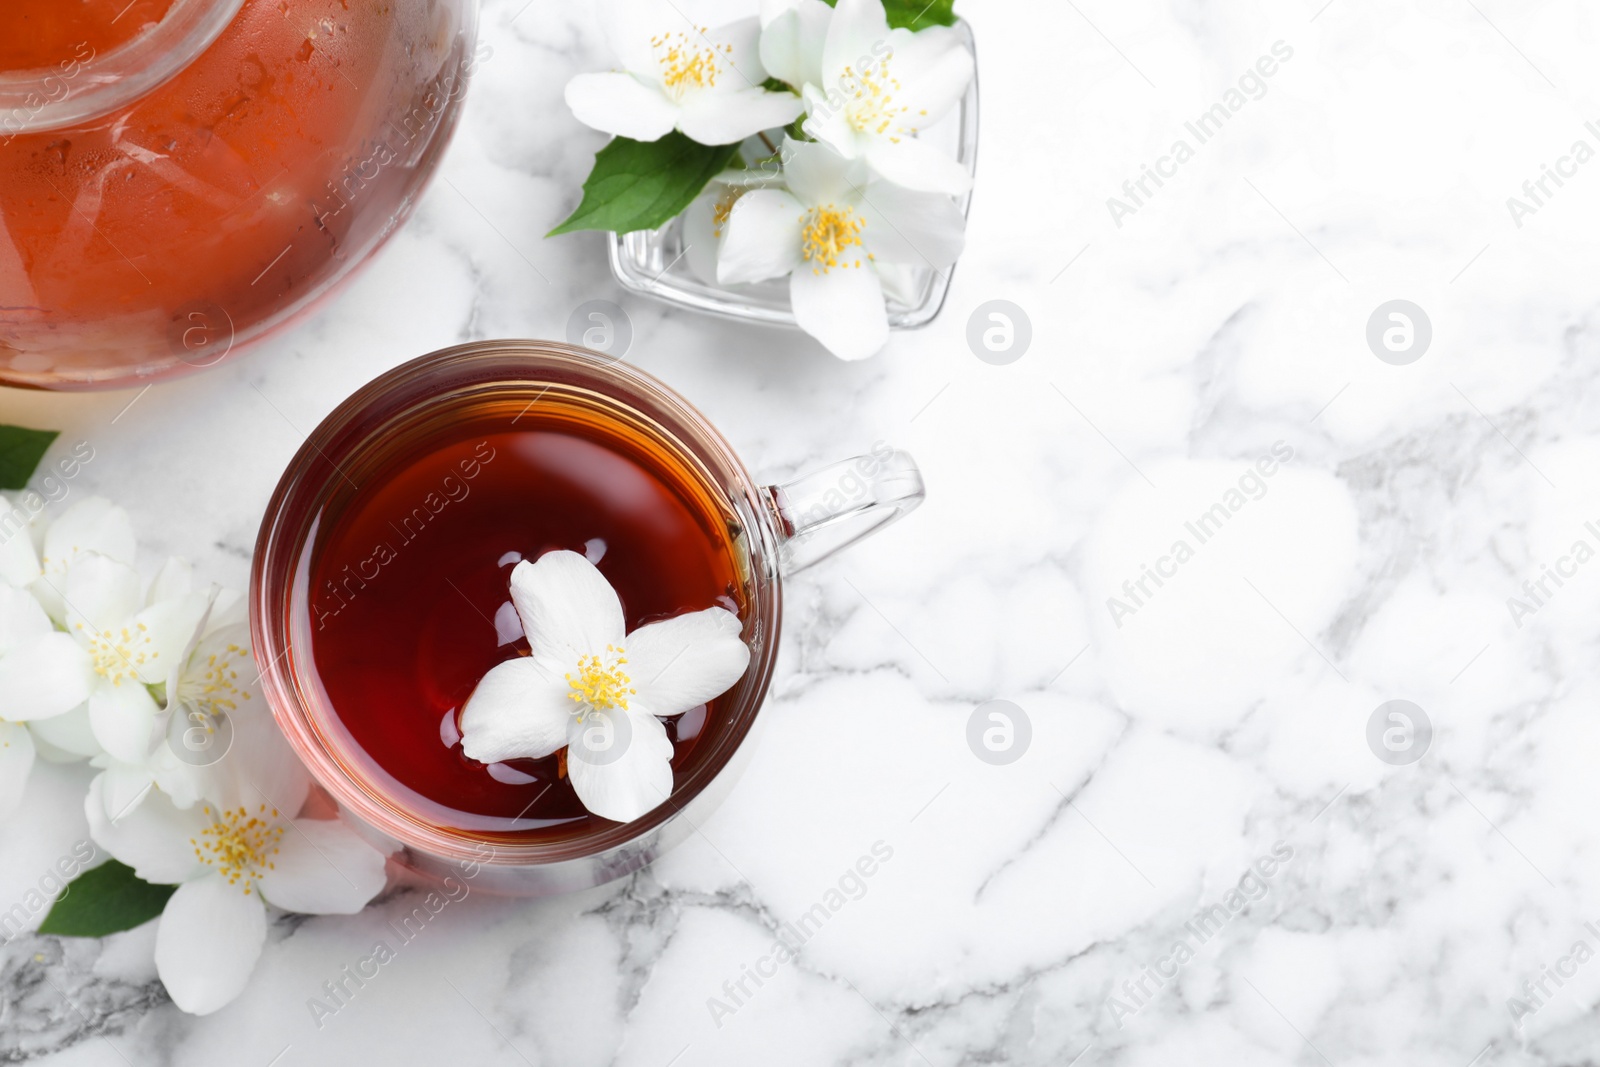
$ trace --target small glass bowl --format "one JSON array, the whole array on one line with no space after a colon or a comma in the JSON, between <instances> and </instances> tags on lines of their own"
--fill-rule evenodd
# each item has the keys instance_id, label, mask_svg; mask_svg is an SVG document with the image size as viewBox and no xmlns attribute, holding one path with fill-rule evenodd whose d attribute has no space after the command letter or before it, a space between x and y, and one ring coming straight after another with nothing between
<instances>
[{"instance_id":1,"label":"small glass bowl","mask_svg":"<svg viewBox=\"0 0 1600 1067\"><path fill-rule=\"evenodd\" d=\"M797 328L786 278L726 286L707 284L690 269L682 236L682 214L657 230L608 234L610 267L616 280L624 287L670 304L733 320L758 322L779 327ZM922 135L952 153L971 175L976 173L979 121L979 98L975 42L969 23L959 19L953 27L962 43L974 58L974 77L957 109ZM919 297L910 305L889 297L887 309L890 328L909 329L925 326L940 313L951 282L954 266L941 271L928 267L917 269L913 288ZM964 216L970 210L971 189L958 200Z\"/></svg>"}]
</instances>

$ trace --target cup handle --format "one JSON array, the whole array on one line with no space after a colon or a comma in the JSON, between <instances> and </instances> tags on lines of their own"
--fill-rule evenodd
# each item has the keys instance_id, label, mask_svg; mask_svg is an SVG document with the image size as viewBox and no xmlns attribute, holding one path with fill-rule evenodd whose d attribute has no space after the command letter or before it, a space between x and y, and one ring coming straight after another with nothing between
<instances>
[{"instance_id":1,"label":"cup handle","mask_svg":"<svg viewBox=\"0 0 1600 1067\"><path fill-rule=\"evenodd\" d=\"M826 467L781 485L769 486L764 489L772 505L779 542L779 566L784 575L794 574L819 562L904 516L921 504L926 492L919 467L907 453L879 446L868 453Z\"/></svg>"}]
</instances>

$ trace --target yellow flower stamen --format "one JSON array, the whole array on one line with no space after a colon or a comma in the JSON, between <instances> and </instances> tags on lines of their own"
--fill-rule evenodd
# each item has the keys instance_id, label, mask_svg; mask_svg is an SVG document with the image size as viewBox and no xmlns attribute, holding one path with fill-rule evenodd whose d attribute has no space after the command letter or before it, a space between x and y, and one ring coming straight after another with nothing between
<instances>
[{"instance_id":1,"label":"yellow flower stamen","mask_svg":"<svg viewBox=\"0 0 1600 1067\"><path fill-rule=\"evenodd\" d=\"M746 186L726 186L714 203L712 212L713 230L713 236L720 238L722 234L722 230L728 219L735 204L746 191Z\"/></svg>"},{"instance_id":2,"label":"yellow flower stamen","mask_svg":"<svg viewBox=\"0 0 1600 1067\"><path fill-rule=\"evenodd\" d=\"M698 40L691 40L690 35L682 32L666 33L651 38L651 44L661 69L662 82L665 88L680 98L687 89L713 88L721 68L721 62L732 49L731 44L718 47L709 43L703 35L708 31L703 27L697 34Z\"/></svg>"},{"instance_id":3,"label":"yellow flower stamen","mask_svg":"<svg viewBox=\"0 0 1600 1067\"><path fill-rule=\"evenodd\" d=\"M838 208L831 204L815 208L802 218L803 259L812 265L813 274L824 273L836 267L860 266L860 258L848 254L850 246L863 246L861 233L865 226L865 219L858 217L851 207Z\"/></svg>"},{"instance_id":4,"label":"yellow flower stamen","mask_svg":"<svg viewBox=\"0 0 1600 1067\"><path fill-rule=\"evenodd\" d=\"M570 673L565 676L571 690L568 695L570 699L588 709L601 710L612 708L628 709L628 697L637 693L636 689L630 687L631 678L620 668L629 661L623 656L624 648L607 645L608 663L595 654L579 659L577 677Z\"/></svg>"},{"instance_id":5,"label":"yellow flower stamen","mask_svg":"<svg viewBox=\"0 0 1600 1067\"><path fill-rule=\"evenodd\" d=\"M186 669L180 678L176 699L196 707L212 716L236 711L240 700L249 700L249 694L238 685L238 675L234 667L236 663L249 657L248 650L236 644L228 644L222 651L209 655L200 670Z\"/></svg>"},{"instance_id":6,"label":"yellow flower stamen","mask_svg":"<svg viewBox=\"0 0 1600 1067\"><path fill-rule=\"evenodd\" d=\"M86 629L81 622L74 625L87 636L94 671L117 687L125 679L138 680L139 669L159 658L159 652L143 649L152 642L145 624L139 623L131 628L124 627L117 631L105 630L97 633Z\"/></svg>"},{"instance_id":7,"label":"yellow flower stamen","mask_svg":"<svg viewBox=\"0 0 1600 1067\"><path fill-rule=\"evenodd\" d=\"M909 106L895 103L895 93L902 89L902 85L890 72L890 56L886 56L857 74L851 66L844 67L840 80L846 84L853 84L857 87L845 104L846 118L851 127L859 133L884 134L894 129L896 133L916 134L916 128L897 124L901 116L909 110Z\"/></svg>"},{"instance_id":8,"label":"yellow flower stamen","mask_svg":"<svg viewBox=\"0 0 1600 1067\"><path fill-rule=\"evenodd\" d=\"M276 868L272 857L278 854L283 830L277 809L269 809L263 803L253 815L244 807L219 812L207 805L204 812L214 820L202 833L200 839L190 838L196 857L203 863L214 868L232 885L243 885L243 893L250 895L255 882L266 872Z\"/></svg>"}]
</instances>

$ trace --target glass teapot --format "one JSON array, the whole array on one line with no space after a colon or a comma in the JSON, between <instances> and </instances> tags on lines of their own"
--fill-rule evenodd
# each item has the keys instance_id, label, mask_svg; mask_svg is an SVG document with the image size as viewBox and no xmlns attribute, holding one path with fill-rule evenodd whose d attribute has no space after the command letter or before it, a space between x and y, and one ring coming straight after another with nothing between
<instances>
[{"instance_id":1,"label":"glass teapot","mask_svg":"<svg viewBox=\"0 0 1600 1067\"><path fill-rule=\"evenodd\" d=\"M0 383L51 389L119 388L215 364L303 312L367 258L408 215L453 131L467 82L487 51L475 48L476 0L410 0L402 4L325 0L5 0L0 6Z\"/></svg>"}]
</instances>

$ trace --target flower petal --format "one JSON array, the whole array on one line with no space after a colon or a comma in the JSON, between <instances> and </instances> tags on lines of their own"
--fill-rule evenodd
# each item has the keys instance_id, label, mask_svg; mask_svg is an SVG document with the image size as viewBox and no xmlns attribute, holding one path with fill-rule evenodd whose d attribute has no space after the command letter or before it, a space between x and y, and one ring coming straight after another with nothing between
<instances>
[{"instance_id":1,"label":"flower petal","mask_svg":"<svg viewBox=\"0 0 1600 1067\"><path fill-rule=\"evenodd\" d=\"M40 637L52 632L54 628L44 609L30 593L10 586L0 585L0 657L29 644Z\"/></svg>"},{"instance_id":2,"label":"flower petal","mask_svg":"<svg viewBox=\"0 0 1600 1067\"><path fill-rule=\"evenodd\" d=\"M821 143L847 159L855 159L860 155L868 139L857 132L850 123L845 108L847 101L841 90L836 87L826 91L816 86L807 84L802 91L808 115L800 128L816 141L798 143ZM808 202L826 202L816 200L796 189Z\"/></svg>"},{"instance_id":3,"label":"flower petal","mask_svg":"<svg viewBox=\"0 0 1600 1067\"><path fill-rule=\"evenodd\" d=\"M88 697L90 725L98 742L109 756L126 763L142 764L149 756L155 737L155 724L159 709L149 691L136 681L129 680L116 684L101 682Z\"/></svg>"},{"instance_id":4,"label":"flower petal","mask_svg":"<svg viewBox=\"0 0 1600 1067\"><path fill-rule=\"evenodd\" d=\"M199 782L205 799L224 809L242 807L254 812L264 805L286 817L296 817L304 805L311 786L310 775L276 725L268 707L258 706L228 716L234 731L232 743L223 759L213 767L214 773Z\"/></svg>"},{"instance_id":5,"label":"flower petal","mask_svg":"<svg viewBox=\"0 0 1600 1067\"><path fill-rule=\"evenodd\" d=\"M285 824L274 866L259 878L260 893L272 904L287 911L310 914L353 914L360 911L386 885L385 857L338 819L328 820L299 820Z\"/></svg>"},{"instance_id":6,"label":"flower petal","mask_svg":"<svg viewBox=\"0 0 1600 1067\"><path fill-rule=\"evenodd\" d=\"M10 816L20 805L35 758L35 747L27 727L9 722L0 721L0 820Z\"/></svg>"},{"instance_id":7,"label":"flower petal","mask_svg":"<svg viewBox=\"0 0 1600 1067\"><path fill-rule=\"evenodd\" d=\"M764 27L760 36L759 52L762 65L770 76L796 87L823 82L822 53L833 11L821 0L790 0L787 11L770 15L765 6L763 11Z\"/></svg>"},{"instance_id":8,"label":"flower petal","mask_svg":"<svg viewBox=\"0 0 1600 1067\"><path fill-rule=\"evenodd\" d=\"M971 176L963 165L930 144L915 138L902 138L896 141L878 137L866 148L865 157L874 172L888 181L908 189L955 195L964 194L971 186Z\"/></svg>"},{"instance_id":9,"label":"flower petal","mask_svg":"<svg viewBox=\"0 0 1600 1067\"><path fill-rule=\"evenodd\" d=\"M231 589L213 587L214 597L212 601L205 628L206 636L225 627L235 626L240 627L248 634L248 623L247 600L243 594ZM248 647L247 640L239 643Z\"/></svg>"},{"instance_id":10,"label":"flower petal","mask_svg":"<svg viewBox=\"0 0 1600 1067\"><path fill-rule=\"evenodd\" d=\"M137 572L129 565L97 553L87 553L79 556L66 574L64 584L59 576L46 575L41 583L59 588L64 600L66 627L85 641L91 635L121 628L141 608L140 581Z\"/></svg>"},{"instance_id":11,"label":"flower petal","mask_svg":"<svg viewBox=\"0 0 1600 1067\"><path fill-rule=\"evenodd\" d=\"M582 555L565 549L546 553L535 562L521 561L513 570L510 581L511 595L536 658L552 666L575 661L578 656L600 653L609 645L620 644L626 633L621 604L613 588L596 567Z\"/></svg>"},{"instance_id":12,"label":"flower petal","mask_svg":"<svg viewBox=\"0 0 1600 1067\"><path fill-rule=\"evenodd\" d=\"M169 743L158 747L145 767L157 786L178 808L189 808L218 791L216 778L225 772L223 764L197 765L187 763L177 758Z\"/></svg>"},{"instance_id":13,"label":"flower petal","mask_svg":"<svg viewBox=\"0 0 1600 1067\"><path fill-rule=\"evenodd\" d=\"M754 189L744 194L735 202L724 226L718 261L718 281L722 284L733 284L783 276L796 268L801 263L801 229L806 210L789 192L773 189Z\"/></svg>"},{"instance_id":14,"label":"flower petal","mask_svg":"<svg viewBox=\"0 0 1600 1067\"><path fill-rule=\"evenodd\" d=\"M762 20L758 14L747 14L746 18L738 19L707 30L701 40L708 43L717 51L718 61L728 67L732 67L731 76L723 75L714 88L719 91L725 88L745 88L765 82L766 76L771 73L762 62Z\"/></svg>"},{"instance_id":15,"label":"flower petal","mask_svg":"<svg viewBox=\"0 0 1600 1067\"><path fill-rule=\"evenodd\" d=\"M794 9L800 4L802 0L760 0L759 17L763 31L775 20L784 13Z\"/></svg>"},{"instance_id":16,"label":"flower petal","mask_svg":"<svg viewBox=\"0 0 1600 1067\"><path fill-rule=\"evenodd\" d=\"M719 238L714 216L717 200L730 193L725 185L713 179L684 211L682 218L682 237L684 245L684 256L691 270L699 280L709 285L717 285Z\"/></svg>"},{"instance_id":17,"label":"flower petal","mask_svg":"<svg viewBox=\"0 0 1600 1067\"><path fill-rule=\"evenodd\" d=\"M827 205L852 206L858 201L867 179L865 163L847 159L826 144L787 139L783 149L785 181L797 200L806 207Z\"/></svg>"},{"instance_id":18,"label":"flower petal","mask_svg":"<svg viewBox=\"0 0 1600 1067\"><path fill-rule=\"evenodd\" d=\"M653 78L659 78L659 68L651 42L669 32L687 28L690 23L665 0L599 0L596 7L601 34L610 50L625 70Z\"/></svg>"},{"instance_id":19,"label":"flower petal","mask_svg":"<svg viewBox=\"0 0 1600 1067\"><path fill-rule=\"evenodd\" d=\"M0 582L18 587L25 587L41 575L41 566L33 540L33 522L26 508L0 493Z\"/></svg>"},{"instance_id":20,"label":"flower petal","mask_svg":"<svg viewBox=\"0 0 1600 1067\"><path fill-rule=\"evenodd\" d=\"M932 267L946 267L955 262L964 247L965 217L952 199L946 194L912 192L876 181L868 186L858 209L867 222L862 239L879 262Z\"/></svg>"},{"instance_id":21,"label":"flower petal","mask_svg":"<svg viewBox=\"0 0 1600 1067\"><path fill-rule=\"evenodd\" d=\"M194 591L194 576L193 567L186 561L178 557L169 557L152 582L147 595L147 604L154 604L161 601L181 598Z\"/></svg>"},{"instance_id":22,"label":"flower petal","mask_svg":"<svg viewBox=\"0 0 1600 1067\"><path fill-rule=\"evenodd\" d=\"M79 554L93 552L122 563L131 564L135 561L135 535L131 519L125 510L100 497L91 497L70 506L47 528L44 541L44 561L48 570L70 566Z\"/></svg>"},{"instance_id":23,"label":"flower petal","mask_svg":"<svg viewBox=\"0 0 1600 1067\"><path fill-rule=\"evenodd\" d=\"M127 810L108 811L105 799L106 782L99 775L91 782L85 805L85 811L92 839L115 858L133 868L136 874L145 881L169 884L182 882L199 874L205 869L197 857L191 839L198 838L212 820L200 808L180 809L159 793L152 793Z\"/></svg>"},{"instance_id":24,"label":"flower petal","mask_svg":"<svg viewBox=\"0 0 1600 1067\"><path fill-rule=\"evenodd\" d=\"M0 660L0 706L5 718L15 721L47 719L68 712L88 698L95 676L89 654L65 633L52 632L39 637L26 647Z\"/></svg>"},{"instance_id":25,"label":"flower petal","mask_svg":"<svg viewBox=\"0 0 1600 1067\"><path fill-rule=\"evenodd\" d=\"M571 691L566 681L548 672L534 657L521 657L496 665L481 679L461 713L462 746L466 756L487 764L513 758L543 758L567 743L567 727L576 706L566 695Z\"/></svg>"},{"instance_id":26,"label":"flower petal","mask_svg":"<svg viewBox=\"0 0 1600 1067\"><path fill-rule=\"evenodd\" d=\"M626 712L616 709L587 716L585 724L573 719L569 734L568 776L578 797L592 814L619 822L630 822L653 809L669 797L673 783L671 763L673 748L660 721L635 701ZM622 748L601 748L599 758L585 757L584 731L596 729L595 718L613 715L625 716L625 720L617 720L611 735L621 741Z\"/></svg>"},{"instance_id":27,"label":"flower petal","mask_svg":"<svg viewBox=\"0 0 1600 1067\"><path fill-rule=\"evenodd\" d=\"M567 103L579 121L602 132L652 143L672 130L680 111L658 88L644 84L631 74L619 72L580 73L568 82L564 95Z\"/></svg>"},{"instance_id":28,"label":"flower petal","mask_svg":"<svg viewBox=\"0 0 1600 1067\"><path fill-rule=\"evenodd\" d=\"M761 60L759 43L763 31L760 17L753 15L726 23L700 33L690 30L692 40L698 38L695 43L711 46L723 71L718 76L717 83L708 91L722 91L760 86L769 76Z\"/></svg>"},{"instance_id":29,"label":"flower petal","mask_svg":"<svg viewBox=\"0 0 1600 1067\"><path fill-rule=\"evenodd\" d=\"M640 701L656 715L671 717L698 706L727 691L746 671L750 656L749 648L741 638L742 624L736 615L721 608L711 608L646 625L628 635L626 647L629 670Z\"/></svg>"},{"instance_id":30,"label":"flower petal","mask_svg":"<svg viewBox=\"0 0 1600 1067\"><path fill-rule=\"evenodd\" d=\"M250 700L258 699L260 672L251 653L251 638L248 625L242 622L217 625L218 614L214 605L179 659L169 666L178 677L178 687L188 691L180 695L169 677L169 697L183 696L201 706L216 711L226 712L230 703L237 709ZM211 672L216 672L232 686L232 691L225 685L212 686Z\"/></svg>"},{"instance_id":31,"label":"flower petal","mask_svg":"<svg viewBox=\"0 0 1600 1067\"><path fill-rule=\"evenodd\" d=\"M885 9L882 0L837 0L823 47L822 68L825 84L838 84L846 75L846 67L855 67L863 56L874 56L874 45L880 52L891 40Z\"/></svg>"},{"instance_id":32,"label":"flower petal","mask_svg":"<svg viewBox=\"0 0 1600 1067\"><path fill-rule=\"evenodd\" d=\"M798 270L791 277L790 291L791 301L798 325L841 359L855 360L874 355L888 342L888 324L881 286L875 272L869 268L840 267L827 271Z\"/></svg>"},{"instance_id":33,"label":"flower petal","mask_svg":"<svg viewBox=\"0 0 1600 1067\"><path fill-rule=\"evenodd\" d=\"M135 663L140 680L148 684L167 683L171 672L179 667L189 646L206 614L207 596L202 593L192 593L182 597L153 603L133 617L132 624L139 642L136 647L141 656Z\"/></svg>"},{"instance_id":34,"label":"flower petal","mask_svg":"<svg viewBox=\"0 0 1600 1067\"><path fill-rule=\"evenodd\" d=\"M94 737L89 721L87 699L63 714L41 719L29 720L29 730L33 735L40 758L53 762L71 762L100 754L102 749Z\"/></svg>"},{"instance_id":35,"label":"flower petal","mask_svg":"<svg viewBox=\"0 0 1600 1067\"><path fill-rule=\"evenodd\" d=\"M945 115L962 98L974 75L974 59L952 28L935 26L913 32L907 29L897 29L891 32L889 42L892 52L889 62L889 72L901 86L896 94L897 102L905 107L904 120L912 127L926 129Z\"/></svg>"},{"instance_id":36,"label":"flower petal","mask_svg":"<svg viewBox=\"0 0 1600 1067\"><path fill-rule=\"evenodd\" d=\"M761 88L759 81L753 85L729 91L703 91L686 96L678 117L678 127L686 136L702 144L719 145L736 143L761 131L787 125L804 111L804 103L800 97L788 92L774 92Z\"/></svg>"},{"instance_id":37,"label":"flower petal","mask_svg":"<svg viewBox=\"0 0 1600 1067\"><path fill-rule=\"evenodd\" d=\"M95 780L101 784L100 794L107 819L119 818L123 815L132 811L149 796L154 785L154 778L148 769L141 765L124 763L113 759L107 761L104 769Z\"/></svg>"},{"instance_id":38,"label":"flower petal","mask_svg":"<svg viewBox=\"0 0 1600 1067\"><path fill-rule=\"evenodd\" d=\"M210 875L182 884L165 906L157 933L155 955L157 971L174 1003L182 1010L197 1015L209 1014L228 1004L242 992L261 954L267 931L266 911L258 894L248 893L217 875Z\"/></svg>"}]
</instances>

